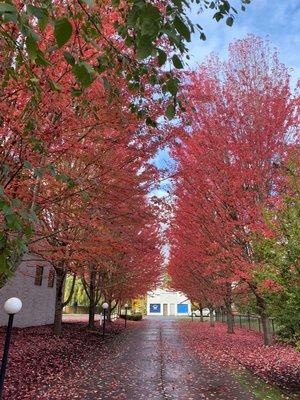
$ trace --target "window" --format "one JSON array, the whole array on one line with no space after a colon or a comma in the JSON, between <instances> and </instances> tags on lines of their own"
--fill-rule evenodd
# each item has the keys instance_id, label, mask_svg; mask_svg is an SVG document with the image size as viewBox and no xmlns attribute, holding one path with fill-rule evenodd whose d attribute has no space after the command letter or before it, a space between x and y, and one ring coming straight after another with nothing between
<instances>
[{"instance_id":1,"label":"window","mask_svg":"<svg viewBox=\"0 0 300 400\"><path fill-rule=\"evenodd\" d=\"M35 285L41 286L42 285L43 273L44 267L42 266L37 266L36 269L35 281Z\"/></svg>"},{"instance_id":2,"label":"window","mask_svg":"<svg viewBox=\"0 0 300 400\"><path fill-rule=\"evenodd\" d=\"M177 307L177 313L180 314L187 314L188 312L188 304L178 304Z\"/></svg>"},{"instance_id":3,"label":"window","mask_svg":"<svg viewBox=\"0 0 300 400\"><path fill-rule=\"evenodd\" d=\"M161 311L161 305L159 304L150 304L150 313L160 313Z\"/></svg>"},{"instance_id":4,"label":"window","mask_svg":"<svg viewBox=\"0 0 300 400\"><path fill-rule=\"evenodd\" d=\"M53 288L54 286L55 273L53 269L50 269L48 277L48 286L49 288Z\"/></svg>"}]
</instances>

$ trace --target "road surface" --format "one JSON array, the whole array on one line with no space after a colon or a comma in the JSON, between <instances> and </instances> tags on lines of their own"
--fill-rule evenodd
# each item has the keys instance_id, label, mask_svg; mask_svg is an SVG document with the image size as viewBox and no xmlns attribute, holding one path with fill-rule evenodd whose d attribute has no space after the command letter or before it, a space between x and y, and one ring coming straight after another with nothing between
<instances>
[{"instance_id":1,"label":"road surface","mask_svg":"<svg viewBox=\"0 0 300 400\"><path fill-rule=\"evenodd\" d=\"M253 396L238 384L231 375L213 363L209 364L194 356L185 346L180 337L178 330L178 322L163 318L153 317L141 323L140 327L133 329L125 336L120 349L113 350L110 357L100 364L98 369L87 379L81 384L82 394L77 397L86 400L165 400L199 400L203 399L242 400L254 400Z\"/></svg>"}]
</instances>

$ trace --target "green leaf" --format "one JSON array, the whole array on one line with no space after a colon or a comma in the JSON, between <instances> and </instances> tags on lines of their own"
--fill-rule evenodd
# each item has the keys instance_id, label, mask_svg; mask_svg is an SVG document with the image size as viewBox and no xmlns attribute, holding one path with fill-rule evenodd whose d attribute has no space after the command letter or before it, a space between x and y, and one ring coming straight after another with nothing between
<instances>
[{"instance_id":1,"label":"green leaf","mask_svg":"<svg viewBox=\"0 0 300 400\"><path fill-rule=\"evenodd\" d=\"M2 211L5 216L7 216L13 214L13 210L12 210L11 206L5 203L2 204L4 205L1 204Z\"/></svg>"},{"instance_id":2,"label":"green leaf","mask_svg":"<svg viewBox=\"0 0 300 400\"><path fill-rule=\"evenodd\" d=\"M13 13L17 14L17 9L12 5L8 3L0 3L0 14L9 13Z\"/></svg>"},{"instance_id":3,"label":"green leaf","mask_svg":"<svg viewBox=\"0 0 300 400\"><path fill-rule=\"evenodd\" d=\"M182 19L177 16L174 19L174 25L179 34L185 38L186 40L186 41L190 42L191 38L190 34L190 30L186 24L182 21Z\"/></svg>"},{"instance_id":4,"label":"green leaf","mask_svg":"<svg viewBox=\"0 0 300 400\"><path fill-rule=\"evenodd\" d=\"M64 17L63 18L55 20L54 25L54 34L57 44L59 48L63 46L64 44L68 42L72 34L72 26L68 19Z\"/></svg>"},{"instance_id":5,"label":"green leaf","mask_svg":"<svg viewBox=\"0 0 300 400\"><path fill-rule=\"evenodd\" d=\"M18 232L22 231L22 227L23 227L21 219L15 213L13 214L9 214L5 216L5 220L7 227L13 230L20 231Z\"/></svg>"},{"instance_id":6,"label":"green leaf","mask_svg":"<svg viewBox=\"0 0 300 400\"><path fill-rule=\"evenodd\" d=\"M33 135L32 135L29 140L32 145L34 150L42 154L46 151L45 150L42 142Z\"/></svg>"},{"instance_id":7,"label":"green leaf","mask_svg":"<svg viewBox=\"0 0 300 400\"><path fill-rule=\"evenodd\" d=\"M111 2L113 7L118 7L120 3L120 0L112 0Z\"/></svg>"},{"instance_id":8,"label":"green leaf","mask_svg":"<svg viewBox=\"0 0 300 400\"><path fill-rule=\"evenodd\" d=\"M29 14L30 15L34 15L36 18L41 19L48 15L48 13L47 9L39 7L34 6L30 4L27 6L27 10Z\"/></svg>"},{"instance_id":9,"label":"green leaf","mask_svg":"<svg viewBox=\"0 0 300 400\"><path fill-rule=\"evenodd\" d=\"M149 20L145 20L142 25L141 32L142 35L145 36L149 36L154 38L157 37L159 30L159 24L154 21Z\"/></svg>"},{"instance_id":10,"label":"green leaf","mask_svg":"<svg viewBox=\"0 0 300 400\"><path fill-rule=\"evenodd\" d=\"M137 24L138 19L140 14L140 10L137 6L133 6L131 10L129 12L127 18L127 27L131 28L135 28Z\"/></svg>"},{"instance_id":11,"label":"green leaf","mask_svg":"<svg viewBox=\"0 0 300 400\"><path fill-rule=\"evenodd\" d=\"M33 167L31 163L29 161L25 160L23 164L23 165L25 169L29 169L29 170L33 169Z\"/></svg>"},{"instance_id":12,"label":"green leaf","mask_svg":"<svg viewBox=\"0 0 300 400\"><path fill-rule=\"evenodd\" d=\"M177 55L173 55L172 59L174 67L178 69L182 69L183 67L183 65L181 61Z\"/></svg>"},{"instance_id":13,"label":"green leaf","mask_svg":"<svg viewBox=\"0 0 300 400\"><path fill-rule=\"evenodd\" d=\"M77 89L79 88L72 87L71 90L72 96L76 97L80 97L78 96L82 95L82 89Z\"/></svg>"},{"instance_id":14,"label":"green leaf","mask_svg":"<svg viewBox=\"0 0 300 400\"><path fill-rule=\"evenodd\" d=\"M2 14L5 21L9 21L16 22L18 17L18 12L16 8L12 5L8 3L0 3L0 15Z\"/></svg>"},{"instance_id":15,"label":"green leaf","mask_svg":"<svg viewBox=\"0 0 300 400\"><path fill-rule=\"evenodd\" d=\"M33 6L34 5L29 4L27 7L27 12L28 10L29 15L34 15L38 20L38 25L41 31L43 31L45 28L47 26L49 17L48 10L45 8Z\"/></svg>"},{"instance_id":16,"label":"green leaf","mask_svg":"<svg viewBox=\"0 0 300 400\"><path fill-rule=\"evenodd\" d=\"M158 50L158 60L159 66L160 66L164 65L167 59L167 55L163 50L159 49Z\"/></svg>"},{"instance_id":17,"label":"green leaf","mask_svg":"<svg viewBox=\"0 0 300 400\"><path fill-rule=\"evenodd\" d=\"M44 55L42 51L38 48L38 50L36 60L36 64L38 65L42 65L46 66L51 64L44 58Z\"/></svg>"},{"instance_id":18,"label":"green leaf","mask_svg":"<svg viewBox=\"0 0 300 400\"><path fill-rule=\"evenodd\" d=\"M43 177L44 173L44 168L35 168L34 171L34 176L38 178L39 178Z\"/></svg>"},{"instance_id":19,"label":"green leaf","mask_svg":"<svg viewBox=\"0 0 300 400\"><path fill-rule=\"evenodd\" d=\"M151 41L149 37L145 36L142 36L138 43L137 48L137 55L138 59L142 60L150 56L153 50L153 46Z\"/></svg>"},{"instance_id":20,"label":"green leaf","mask_svg":"<svg viewBox=\"0 0 300 400\"><path fill-rule=\"evenodd\" d=\"M0 255L0 272L2 273L6 273L9 268L8 259L8 258L5 254L1 252Z\"/></svg>"},{"instance_id":21,"label":"green leaf","mask_svg":"<svg viewBox=\"0 0 300 400\"><path fill-rule=\"evenodd\" d=\"M47 80L50 87L52 91L57 91L57 92L61 91L61 87L54 81L49 78Z\"/></svg>"},{"instance_id":22,"label":"green leaf","mask_svg":"<svg viewBox=\"0 0 300 400\"><path fill-rule=\"evenodd\" d=\"M151 126L155 128L157 127L157 125L156 120L155 122L152 118L148 117L146 119L146 124L149 126Z\"/></svg>"},{"instance_id":23,"label":"green leaf","mask_svg":"<svg viewBox=\"0 0 300 400\"><path fill-rule=\"evenodd\" d=\"M108 78L104 76L102 79L103 80L104 88L109 91L111 90L111 86L108 79L106 79Z\"/></svg>"},{"instance_id":24,"label":"green leaf","mask_svg":"<svg viewBox=\"0 0 300 400\"><path fill-rule=\"evenodd\" d=\"M232 26L234 21L235 20L231 17L229 17L226 19L226 23L228 26Z\"/></svg>"},{"instance_id":25,"label":"green leaf","mask_svg":"<svg viewBox=\"0 0 300 400\"><path fill-rule=\"evenodd\" d=\"M24 227L23 230L26 237L28 239L32 236L33 232L33 230L31 226L29 225L28 225Z\"/></svg>"},{"instance_id":26,"label":"green leaf","mask_svg":"<svg viewBox=\"0 0 300 400\"><path fill-rule=\"evenodd\" d=\"M57 181L58 180L62 182L67 183L69 180L70 179L69 176L63 173L61 175L60 173L57 177Z\"/></svg>"},{"instance_id":27,"label":"green leaf","mask_svg":"<svg viewBox=\"0 0 300 400\"><path fill-rule=\"evenodd\" d=\"M166 82L165 86L165 90L174 96L176 96L176 95L178 91L179 79L174 77L172 77Z\"/></svg>"},{"instance_id":28,"label":"green leaf","mask_svg":"<svg viewBox=\"0 0 300 400\"><path fill-rule=\"evenodd\" d=\"M169 104L166 110L165 114L169 120L173 119L175 115L175 106L173 104Z\"/></svg>"},{"instance_id":29,"label":"green leaf","mask_svg":"<svg viewBox=\"0 0 300 400\"><path fill-rule=\"evenodd\" d=\"M155 85L158 84L158 80L156 75L151 75L149 78L149 82L151 85Z\"/></svg>"},{"instance_id":30,"label":"green leaf","mask_svg":"<svg viewBox=\"0 0 300 400\"><path fill-rule=\"evenodd\" d=\"M215 18L218 23L223 17L223 14L221 12L217 12L217 14L216 12L213 18Z\"/></svg>"},{"instance_id":31,"label":"green leaf","mask_svg":"<svg viewBox=\"0 0 300 400\"><path fill-rule=\"evenodd\" d=\"M79 84L84 88L88 87L93 82L94 78L94 70L89 64L79 61L81 62L79 62L73 66L73 72L76 79Z\"/></svg>"},{"instance_id":32,"label":"green leaf","mask_svg":"<svg viewBox=\"0 0 300 400\"><path fill-rule=\"evenodd\" d=\"M36 42L31 35L26 38L26 47L29 59L33 61L37 58L38 50L39 50L38 46Z\"/></svg>"},{"instance_id":33,"label":"green leaf","mask_svg":"<svg viewBox=\"0 0 300 400\"><path fill-rule=\"evenodd\" d=\"M38 65L49 65L49 62L44 58L44 54L43 53L39 48L37 42L38 38L36 38L36 36L29 35L26 39L26 47L29 59L34 62ZM35 82L35 78L31 78L30 80L31 82Z\"/></svg>"},{"instance_id":34,"label":"green leaf","mask_svg":"<svg viewBox=\"0 0 300 400\"><path fill-rule=\"evenodd\" d=\"M66 51L62 54L64 54L64 57L68 64L72 65L73 67L75 64L75 59L73 55L69 52Z\"/></svg>"},{"instance_id":35,"label":"green leaf","mask_svg":"<svg viewBox=\"0 0 300 400\"><path fill-rule=\"evenodd\" d=\"M159 21L161 18L161 14L158 8L155 6L149 3L146 3L141 10L141 14L143 19L147 19L155 21Z\"/></svg>"}]
</instances>

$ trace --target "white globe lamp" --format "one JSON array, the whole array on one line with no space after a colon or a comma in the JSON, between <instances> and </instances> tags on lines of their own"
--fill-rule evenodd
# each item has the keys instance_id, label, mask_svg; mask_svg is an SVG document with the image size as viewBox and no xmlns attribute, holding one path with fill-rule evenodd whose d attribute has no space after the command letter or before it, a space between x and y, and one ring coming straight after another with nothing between
<instances>
[{"instance_id":1,"label":"white globe lamp","mask_svg":"<svg viewBox=\"0 0 300 400\"><path fill-rule=\"evenodd\" d=\"M13 297L7 300L4 305L4 309L7 314L12 315L17 314L22 308L22 302L19 298Z\"/></svg>"}]
</instances>

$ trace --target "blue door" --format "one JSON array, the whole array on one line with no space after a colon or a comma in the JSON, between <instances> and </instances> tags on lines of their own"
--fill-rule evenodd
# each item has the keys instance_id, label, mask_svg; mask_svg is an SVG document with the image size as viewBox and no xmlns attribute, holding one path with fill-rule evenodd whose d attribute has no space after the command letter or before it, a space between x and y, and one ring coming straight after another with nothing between
<instances>
[{"instance_id":1,"label":"blue door","mask_svg":"<svg viewBox=\"0 0 300 400\"><path fill-rule=\"evenodd\" d=\"M177 307L177 314L187 314L188 312L188 304L178 304Z\"/></svg>"},{"instance_id":2,"label":"blue door","mask_svg":"<svg viewBox=\"0 0 300 400\"><path fill-rule=\"evenodd\" d=\"M150 313L160 313L161 311L161 305L157 303L158 304L150 304Z\"/></svg>"}]
</instances>

